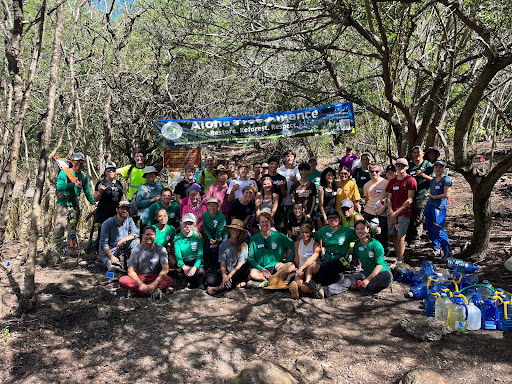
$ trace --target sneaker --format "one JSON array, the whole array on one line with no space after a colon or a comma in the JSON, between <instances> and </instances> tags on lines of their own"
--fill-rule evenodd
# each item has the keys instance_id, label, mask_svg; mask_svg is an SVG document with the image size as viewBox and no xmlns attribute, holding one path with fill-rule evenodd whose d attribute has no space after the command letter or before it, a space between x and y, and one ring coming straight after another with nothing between
<instances>
[{"instance_id":1,"label":"sneaker","mask_svg":"<svg viewBox=\"0 0 512 384\"><path fill-rule=\"evenodd\" d=\"M419 241L413 241L409 244L409 248L414 249L419 248L420 246L420 245Z\"/></svg>"},{"instance_id":2,"label":"sneaker","mask_svg":"<svg viewBox=\"0 0 512 384\"><path fill-rule=\"evenodd\" d=\"M157 288L158 289L155 289L151 295L151 298L154 300L161 300L163 295L161 290Z\"/></svg>"},{"instance_id":3,"label":"sneaker","mask_svg":"<svg viewBox=\"0 0 512 384\"><path fill-rule=\"evenodd\" d=\"M433 249L433 250L430 256L434 258L438 258L442 256L442 253L440 249Z\"/></svg>"},{"instance_id":4,"label":"sneaker","mask_svg":"<svg viewBox=\"0 0 512 384\"><path fill-rule=\"evenodd\" d=\"M323 299L325 296L324 290L323 289L321 285L311 280L312 281L302 283L309 288L312 294L315 298Z\"/></svg>"},{"instance_id":5,"label":"sneaker","mask_svg":"<svg viewBox=\"0 0 512 384\"><path fill-rule=\"evenodd\" d=\"M261 282L252 280L249 280L246 284L245 288L250 289L254 289L258 288L258 287Z\"/></svg>"},{"instance_id":6,"label":"sneaker","mask_svg":"<svg viewBox=\"0 0 512 384\"><path fill-rule=\"evenodd\" d=\"M261 282L257 287L258 288L263 288L268 286L269 282L268 280L265 280Z\"/></svg>"}]
</instances>

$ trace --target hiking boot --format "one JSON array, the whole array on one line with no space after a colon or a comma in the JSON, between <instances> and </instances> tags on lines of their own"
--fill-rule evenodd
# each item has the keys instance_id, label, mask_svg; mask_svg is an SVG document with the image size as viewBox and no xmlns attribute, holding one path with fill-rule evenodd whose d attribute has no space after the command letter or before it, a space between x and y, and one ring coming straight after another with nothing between
<instances>
[{"instance_id":1,"label":"hiking boot","mask_svg":"<svg viewBox=\"0 0 512 384\"><path fill-rule=\"evenodd\" d=\"M158 289L155 289L151 295L151 299L156 300L161 300L163 295L161 290L157 288Z\"/></svg>"}]
</instances>

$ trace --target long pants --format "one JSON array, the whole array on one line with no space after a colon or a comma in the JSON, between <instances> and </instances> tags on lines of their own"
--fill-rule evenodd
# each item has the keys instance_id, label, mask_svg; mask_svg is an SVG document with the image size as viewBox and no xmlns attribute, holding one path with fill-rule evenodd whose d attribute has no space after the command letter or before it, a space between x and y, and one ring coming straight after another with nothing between
<instances>
[{"instance_id":1,"label":"long pants","mask_svg":"<svg viewBox=\"0 0 512 384\"><path fill-rule=\"evenodd\" d=\"M62 205L57 204L56 208L54 228L54 243L53 247L55 251L61 251L65 245L64 237L66 229L68 230L68 237L76 236L76 228L77 228L80 215L80 211L79 207L77 207Z\"/></svg>"},{"instance_id":2,"label":"long pants","mask_svg":"<svg viewBox=\"0 0 512 384\"><path fill-rule=\"evenodd\" d=\"M423 227L425 220L424 212L427 200L420 200L414 199L412 206L412 215L408 230L406 237L406 240L409 244L413 242L419 242L423 233Z\"/></svg>"},{"instance_id":3,"label":"long pants","mask_svg":"<svg viewBox=\"0 0 512 384\"><path fill-rule=\"evenodd\" d=\"M391 283L393 279L391 271L381 271L370 281L366 288L368 292L378 292L388 287ZM372 273L369 271L361 271L355 273L350 276L346 277L342 280L341 284L345 289L345 291L349 289L356 289L358 280L363 280Z\"/></svg>"},{"instance_id":4,"label":"long pants","mask_svg":"<svg viewBox=\"0 0 512 384\"><path fill-rule=\"evenodd\" d=\"M119 250L117 247L110 249L113 255L119 258L121 262L120 266L112 264L110 258L106 256L99 256L99 261L108 271L113 272L118 272L122 270L122 269L126 270L128 261L131 255L132 250L139 244L139 239L135 239L129 241L125 243L123 249Z\"/></svg>"},{"instance_id":5,"label":"long pants","mask_svg":"<svg viewBox=\"0 0 512 384\"><path fill-rule=\"evenodd\" d=\"M147 297L147 295L139 290L138 286L132 278L128 276L124 276L120 278L119 283L121 287L128 289L135 292L144 297ZM150 273L145 274L138 274L139 279L145 284L149 284L153 282L158 276L158 274ZM158 283L157 288L160 289L166 289L170 287L172 283L172 277L166 276Z\"/></svg>"},{"instance_id":6,"label":"long pants","mask_svg":"<svg viewBox=\"0 0 512 384\"><path fill-rule=\"evenodd\" d=\"M338 259L332 259L334 260L323 261L320 265L319 272L312 278L315 282L320 284L323 286L327 286L335 282L339 279L339 275L346 269L342 262Z\"/></svg>"},{"instance_id":7,"label":"long pants","mask_svg":"<svg viewBox=\"0 0 512 384\"><path fill-rule=\"evenodd\" d=\"M387 216L378 216L370 214L366 212L363 212L363 218L369 222L374 218L378 218L379 222L379 226L381 230L381 233L375 235L375 239L379 241L383 247L385 251L388 249L388 231Z\"/></svg>"},{"instance_id":8,"label":"long pants","mask_svg":"<svg viewBox=\"0 0 512 384\"><path fill-rule=\"evenodd\" d=\"M197 267L196 273L192 276L189 277L185 275L185 279L187 283L190 288L195 288L204 289L204 286L206 277L206 273L204 268L202 267ZM184 259L183 260L184 264L188 266L194 266L196 259L194 258L186 258Z\"/></svg>"},{"instance_id":9,"label":"long pants","mask_svg":"<svg viewBox=\"0 0 512 384\"><path fill-rule=\"evenodd\" d=\"M432 243L432 248L436 250L441 249L445 255L451 255L451 249L449 239L445 231L445 227L446 209L438 209L428 204L424 209L426 225L429 237Z\"/></svg>"},{"instance_id":10,"label":"long pants","mask_svg":"<svg viewBox=\"0 0 512 384\"><path fill-rule=\"evenodd\" d=\"M208 270L212 269L215 270L220 270L220 264L218 260L219 256L219 251L220 245L218 242L216 247L212 247L208 238L204 235L206 239L204 250L204 254L203 261L205 265L205 269Z\"/></svg>"},{"instance_id":11,"label":"long pants","mask_svg":"<svg viewBox=\"0 0 512 384\"><path fill-rule=\"evenodd\" d=\"M245 262L239 270L234 273L231 279L231 289L235 288L239 283L247 281L250 272L251 266L250 262ZM215 287L219 286L222 282L222 275L219 270L214 273L208 273L206 279L206 284L209 286Z\"/></svg>"}]
</instances>

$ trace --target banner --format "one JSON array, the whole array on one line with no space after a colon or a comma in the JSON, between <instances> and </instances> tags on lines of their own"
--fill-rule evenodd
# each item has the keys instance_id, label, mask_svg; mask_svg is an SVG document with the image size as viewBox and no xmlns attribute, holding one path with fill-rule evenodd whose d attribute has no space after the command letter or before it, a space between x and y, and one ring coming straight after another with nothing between
<instances>
[{"instance_id":1,"label":"banner","mask_svg":"<svg viewBox=\"0 0 512 384\"><path fill-rule=\"evenodd\" d=\"M332 105L300 110L277 113L236 117L226 117L202 119L162 120L155 122L157 140L161 148L171 149L185 147L193 147L231 143L246 143L263 140L275 140L281 138L331 134L354 133L355 123L353 108L351 101Z\"/></svg>"}]
</instances>

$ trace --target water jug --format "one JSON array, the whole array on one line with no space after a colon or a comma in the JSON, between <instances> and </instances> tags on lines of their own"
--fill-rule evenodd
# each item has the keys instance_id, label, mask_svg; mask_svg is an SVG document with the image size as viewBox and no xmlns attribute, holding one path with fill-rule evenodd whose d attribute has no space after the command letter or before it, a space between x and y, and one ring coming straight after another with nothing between
<instances>
[{"instance_id":1,"label":"water jug","mask_svg":"<svg viewBox=\"0 0 512 384\"><path fill-rule=\"evenodd\" d=\"M436 300L435 305L435 318L438 320L447 321L448 313L448 309L451 304L451 301L447 294L443 292L440 297Z\"/></svg>"},{"instance_id":2,"label":"water jug","mask_svg":"<svg viewBox=\"0 0 512 384\"><path fill-rule=\"evenodd\" d=\"M410 291L405 294L405 297L408 298L419 299L423 299L426 297L427 291L426 287L426 283L422 283L414 286L411 286Z\"/></svg>"},{"instance_id":3,"label":"water jug","mask_svg":"<svg viewBox=\"0 0 512 384\"><path fill-rule=\"evenodd\" d=\"M506 291L501 288L497 288L495 292L496 292L496 294L500 296L503 300L509 300L511 299L511 295L510 293Z\"/></svg>"},{"instance_id":4,"label":"water jug","mask_svg":"<svg viewBox=\"0 0 512 384\"><path fill-rule=\"evenodd\" d=\"M477 291L480 295L483 301L485 302L485 300L489 298L493 293L493 288L489 281L487 280L483 280L481 284L484 286L477 287Z\"/></svg>"},{"instance_id":5,"label":"water jug","mask_svg":"<svg viewBox=\"0 0 512 384\"><path fill-rule=\"evenodd\" d=\"M399 269L395 271L395 281L403 283L408 283L409 285L412 281L414 276L414 272L412 270L408 269Z\"/></svg>"},{"instance_id":6,"label":"water jug","mask_svg":"<svg viewBox=\"0 0 512 384\"><path fill-rule=\"evenodd\" d=\"M482 309L484 302L481 298L479 293L477 292L475 292L472 296L470 300L471 304L472 303L478 308Z\"/></svg>"},{"instance_id":7,"label":"water jug","mask_svg":"<svg viewBox=\"0 0 512 384\"><path fill-rule=\"evenodd\" d=\"M454 293L453 291L452 302L454 302L458 299L462 300L466 305L468 305L468 301L466 297L458 291L455 291Z\"/></svg>"},{"instance_id":8,"label":"water jug","mask_svg":"<svg viewBox=\"0 0 512 384\"><path fill-rule=\"evenodd\" d=\"M448 311L448 315L447 322L450 327L455 331L465 331L467 326L468 312L467 307L464 301L460 298L456 298L454 302L449 306Z\"/></svg>"},{"instance_id":9,"label":"water jug","mask_svg":"<svg viewBox=\"0 0 512 384\"><path fill-rule=\"evenodd\" d=\"M482 330L497 330L497 326L498 320L499 315L498 310L492 300L486 299L481 311L482 315L481 326Z\"/></svg>"},{"instance_id":10,"label":"water jug","mask_svg":"<svg viewBox=\"0 0 512 384\"><path fill-rule=\"evenodd\" d=\"M468 313L467 326L467 330L477 330L481 328L481 311L475 304L471 303L467 306Z\"/></svg>"},{"instance_id":11,"label":"water jug","mask_svg":"<svg viewBox=\"0 0 512 384\"><path fill-rule=\"evenodd\" d=\"M444 286L445 281L443 276L439 274L435 274L434 276L430 277L428 281L427 282L427 290L438 290L443 286Z\"/></svg>"},{"instance_id":12,"label":"water jug","mask_svg":"<svg viewBox=\"0 0 512 384\"><path fill-rule=\"evenodd\" d=\"M425 313L427 317L435 317L435 305L436 299L440 296L438 292L434 290L429 290L427 296L425 300Z\"/></svg>"},{"instance_id":13,"label":"water jug","mask_svg":"<svg viewBox=\"0 0 512 384\"><path fill-rule=\"evenodd\" d=\"M435 272L435 268L432 262L427 260L426 260L422 262L421 269L425 271L428 275L436 273Z\"/></svg>"},{"instance_id":14,"label":"water jug","mask_svg":"<svg viewBox=\"0 0 512 384\"><path fill-rule=\"evenodd\" d=\"M502 330L503 331L512 331L512 306L510 301L503 301L503 302L498 308L498 329Z\"/></svg>"},{"instance_id":15,"label":"water jug","mask_svg":"<svg viewBox=\"0 0 512 384\"><path fill-rule=\"evenodd\" d=\"M439 291L441 291L438 293L445 293L447 297L451 298L453 296L452 292L448 287L443 285L443 287L442 285Z\"/></svg>"}]
</instances>

